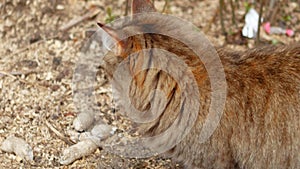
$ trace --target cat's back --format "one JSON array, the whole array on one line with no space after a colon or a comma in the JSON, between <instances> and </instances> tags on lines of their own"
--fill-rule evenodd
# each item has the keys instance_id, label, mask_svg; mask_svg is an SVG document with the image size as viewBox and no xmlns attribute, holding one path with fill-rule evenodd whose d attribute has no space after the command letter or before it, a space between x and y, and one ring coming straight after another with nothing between
<instances>
[{"instance_id":1,"label":"cat's back","mask_svg":"<svg viewBox=\"0 0 300 169\"><path fill-rule=\"evenodd\" d=\"M221 128L231 133L228 140L232 152L237 159L238 166L248 168L295 168L300 167L300 104L300 44L286 46L274 46L262 47L242 52L233 52L219 48L218 52L223 63L228 87L228 92L226 106L221 124Z\"/></svg>"},{"instance_id":2,"label":"cat's back","mask_svg":"<svg viewBox=\"0 0 300 169\"><path fill-rule=\"evenodd\" d=\"M254 92L259 95L258 91L263 90L268 90L269 94L277 94L285 98L288 98L292 96L297 97L294 100L300 99L300 44L291 44L293 45L271 46L267 46L236 52L222 49L218 49L218 53L223 65L226 76L226 80L229 88L229 96L234 89L235 94L242 94L246 92ZM286 100L287 104L293 103L293 100ZM247 93L248 97L252 97Z\"/></svg>"},{"instance_id":3,"label":"cat's back","mask_svg":"<svg viewBox=\"0 0 300 169\"><path fill-rule=\"evenodd\" d=\"M272 45L268 45L247 50L243 51L233 51L229 49L219 48L218 47L217 51L222 62L226 69L229 66L235 66L239 68L246 68L250 66L253 69L263 69L272 66L275 68L282 68L298 66L300 65L300 44L292 44L290 45L277 45L279 46Z\"/></svg>"}]
</instances>

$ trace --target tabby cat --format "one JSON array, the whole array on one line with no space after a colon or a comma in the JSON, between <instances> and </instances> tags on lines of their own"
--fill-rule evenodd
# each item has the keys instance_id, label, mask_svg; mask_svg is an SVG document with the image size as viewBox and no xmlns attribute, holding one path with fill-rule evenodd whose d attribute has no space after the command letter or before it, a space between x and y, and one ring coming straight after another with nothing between
<instances>
[{"instance_id":1,"label":"tabby cat","mask_svg":"<svg viewBox=\"0 0 300 169\"><path fill-rule=\"evenodd\" d=\"M261 168L300 168L300 44L285 46L271 46L252 49L242 52L236 52L223 49L216 49L223 65L228 88L225 108L219 124L211 137L204 143L200 142L200 132L209 110L211 91L211 83L205 66L190 48L181 42L168 36L156 34L139 34L123 39L119 38L120 31L100 24L101 28L118 42L117 50L112 50L104 57L107 73L111 76L119 63L133 53L138 53L145 49L150 49L143 55L148 55L148 63L156 52L150 52L154 48L159 48L175 54L186 63L191 70L198 85L200 104L199 113L196 121L188 135L178 144L163 154L173 159L189 169L196 168L250 168L254 169ZM184 118L185 114L180 114L180 94L181 90L176 81L165 72L158 69L150 69L136 73L130 86L130 99L136 108L143 111L151 107L147 98L153 89L158 88L166 93L168 104L160 116L155 120L140 126L140 134L147 136L154 136L164 131L174 122L175 117ZM151 12L156 11L150 0L132 0L132 14ZM133 71L146 59L135 58L127 61ZM159 21L150 23L134 25L133 31L143 30L150 25L159 23ZM128 31L125 26L124 31Z\"/></svg>"}]
</instances>

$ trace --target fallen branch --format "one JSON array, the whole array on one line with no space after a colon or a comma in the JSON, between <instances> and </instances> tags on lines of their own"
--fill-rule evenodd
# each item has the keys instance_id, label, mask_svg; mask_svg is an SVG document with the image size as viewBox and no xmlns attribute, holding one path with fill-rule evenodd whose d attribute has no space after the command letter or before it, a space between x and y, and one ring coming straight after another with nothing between
<instances>
[{"instance_id":1,"label":"fallen branch","mask_svg":"<svg viewBox=\"0 0 300 169\"><path fill-rule=\"evenodd\" d=\"M82 16L77 18L75 18L70 21L65 25L62 26L58 29L61 31L66 31L78 24L85 20L92 18L98 14L101 10L102 9L96 8L92 8L89 12Z\"/></svg>"},{"instance_id":2,"label":"fallen branch","mask_svg":"<svg viewBox=\"0 0 300 169\"><path fill-rule=\"evenodd\" d=\"M14 71L10 72L2 71L0 69L0 77L4 76L8 76L13 78L17 78L15 76L27 75L32 73L36 73L38 72L33 70L25 72Z\"/></svg>"},{"instance_id":3,"label":"fallen branch","mask_svg":"<svg viewBox=\"0 0 300 169\"><path fill-rule=\"evenodd\" d=\"M261 4L259 14L258 25L258 29L256 30L258 30L256 39L255 43L258 45L260 42L260 29L262 16L263 14L264 0L260 0L261 3L260 6Z\"/></svg>"},{"instance_id":4,"label":"fallen branch","mask_svg":"<svg viewBox=\"0 0 300 169\"><path fill-rule=\"evenodd\" d=\"M66 137L65 136L65 135L61 133L55 128L46 120L45 119L45 123L48 128L60 139L64 141L66 144L70 145L74 145L75 143Z\"/></svg>"},{"instance_id":5,"label":"fallen branch","mask_svg":"<svg viewBox=\"0 0 300 169\"><path fill-rule=\"evenodd\" d=\"M53 35L55 36L51 36L47 38L48 37L40 39L32 43L31 43L28 45L22 48L18 49L14 52L8 55L8 57L10 57L24 52L30 49L33 45L37 45L41 43L45 42L49 40L54 39L58 37L58 35Z\"/></svg>"},{"instance_id":6,"label":"fallen branch","mask_svg":"<svg viewBox=\"0 0 300 169\"><path fill-rule=\"evenodd\" d=\"M5 76L11 77L11 78L15 79L18 77L16 77L10 72L8 72L0 70L0 77Z\"/></svg>"}]
</instances>

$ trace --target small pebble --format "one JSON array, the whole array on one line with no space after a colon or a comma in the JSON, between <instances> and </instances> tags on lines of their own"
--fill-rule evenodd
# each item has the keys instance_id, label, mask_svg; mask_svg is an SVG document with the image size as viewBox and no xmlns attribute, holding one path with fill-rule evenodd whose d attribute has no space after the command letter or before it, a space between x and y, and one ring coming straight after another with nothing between
<instances>
[{"instance_id":1,"label":"small pebble","mask_svg":"<svg viewBox=\"0 0 300 169\"><path fill-rule=\"evenodd\" d=\"M105 139L113 134L114 134L115 131L113 126L108 125L104 124L101 124L96 126L91 130L91 134L96 137L101 139L101 140Z\"/></svg>"},{"instance_id":2,"label":"small pebble","mask_svg":"<svg viewBox=\"0 0 300 169\"><path fill-rule=\"evenodd\" d=\"M64 10L66 8L62 5L60 4L56 6L56 9L59 10Z\"/></svg>"},{"instance_id":3,"label":"small pebble","mask_svg":"<svg viewBox=\"0 0 300 169\"><path fill-rule=\"evenodd\" d=\"M88 140L84 140L76 144L71 146L64 150L60 160L60 164L65 165L66 165L70 164L76 160L85 156L87 156L95 152L98 147L93 140L87 139Z\"/></svg>"},{"instance_id":4,"label":"small pebble","mask_svg":"<svg viewBox=\"0 0 300 169\"><path fill-rule=\"evenodd\" d=\"M94 116L88 113L82 113L78 114L77 118L73 121L73 125L76 131L80 131L80 132L85 130L87 129L93 124L94 120Z\"/></svg>"},{"instance_id":5,"label":"small pebble","mask_svg":"<svg viewBox=\"0 0 300 169\"><path fill-rule=\"evenodd\" d=\"M9 153L13 153L16 154L18 159L20 158L25 160L29 162L33 161L33 151L29 144L24 140L22 138L18 138L14 136L11 136L2 142L0 149L5 152Z\"/></svg>"}]
</instances>

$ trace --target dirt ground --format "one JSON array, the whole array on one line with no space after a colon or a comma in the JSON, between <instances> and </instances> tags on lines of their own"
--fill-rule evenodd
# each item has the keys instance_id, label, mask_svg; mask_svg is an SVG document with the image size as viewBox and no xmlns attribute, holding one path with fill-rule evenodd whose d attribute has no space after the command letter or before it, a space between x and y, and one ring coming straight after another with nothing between
<instances>
[{"instance_id":1,"label":"dirt ground","mask_svg":"<svg viewBox=\"0 0 300 169\"><path fill-rule=\"evenodd\" d=\"M125 14L125 0L89 0L0 0L0 144L9 136L14 135L23 139L33 148L34 160L33 165L13 154L0 151L0 168L136 168L181 168L180 165L174 163L170 160L157 157L146 159L125 159L99 149L94 153L82 158L67 166L63 166L59 162L62 151L73 143L68 142L68 131L73 130L72 124L77 112L73 101L72 88L72 77L81 47L85 43L89 36L90 29L96 28L96 22L103 22ZM220 27L218 8L218 0L203 1L199 0L171 0L169 5L165 8L165 12L188 20L200 28L215 46L222 46L239 50L254 47L254 40L241 37L239 32L244 25L245 1L239 1L239 7L235 10L236 15L237 27L234 27L231 21L231 9L229 3L225 3L225 27L229 33L227 43ZM272 21L274 25L285 26L295 31L295 35L291 38L284 35L268 35L262 31L261 36L263 43L300 43L300 2L295 1L288 1L279 7ZM105 85L100 96L100 109L102 113L109 111L109 95L105 91ZM84 20L66 30L67 24L73 19L79 18L87 14L88 18ZM163 10L165 1L156 0L155 5L159 11ZM50 128L54 128L67 139L60 137ZM109 7L113 16L107 16ZM264 13L271 14L268 8ZM104 80L106 75L100 75Z\"/></svg>"}]
</instances>

